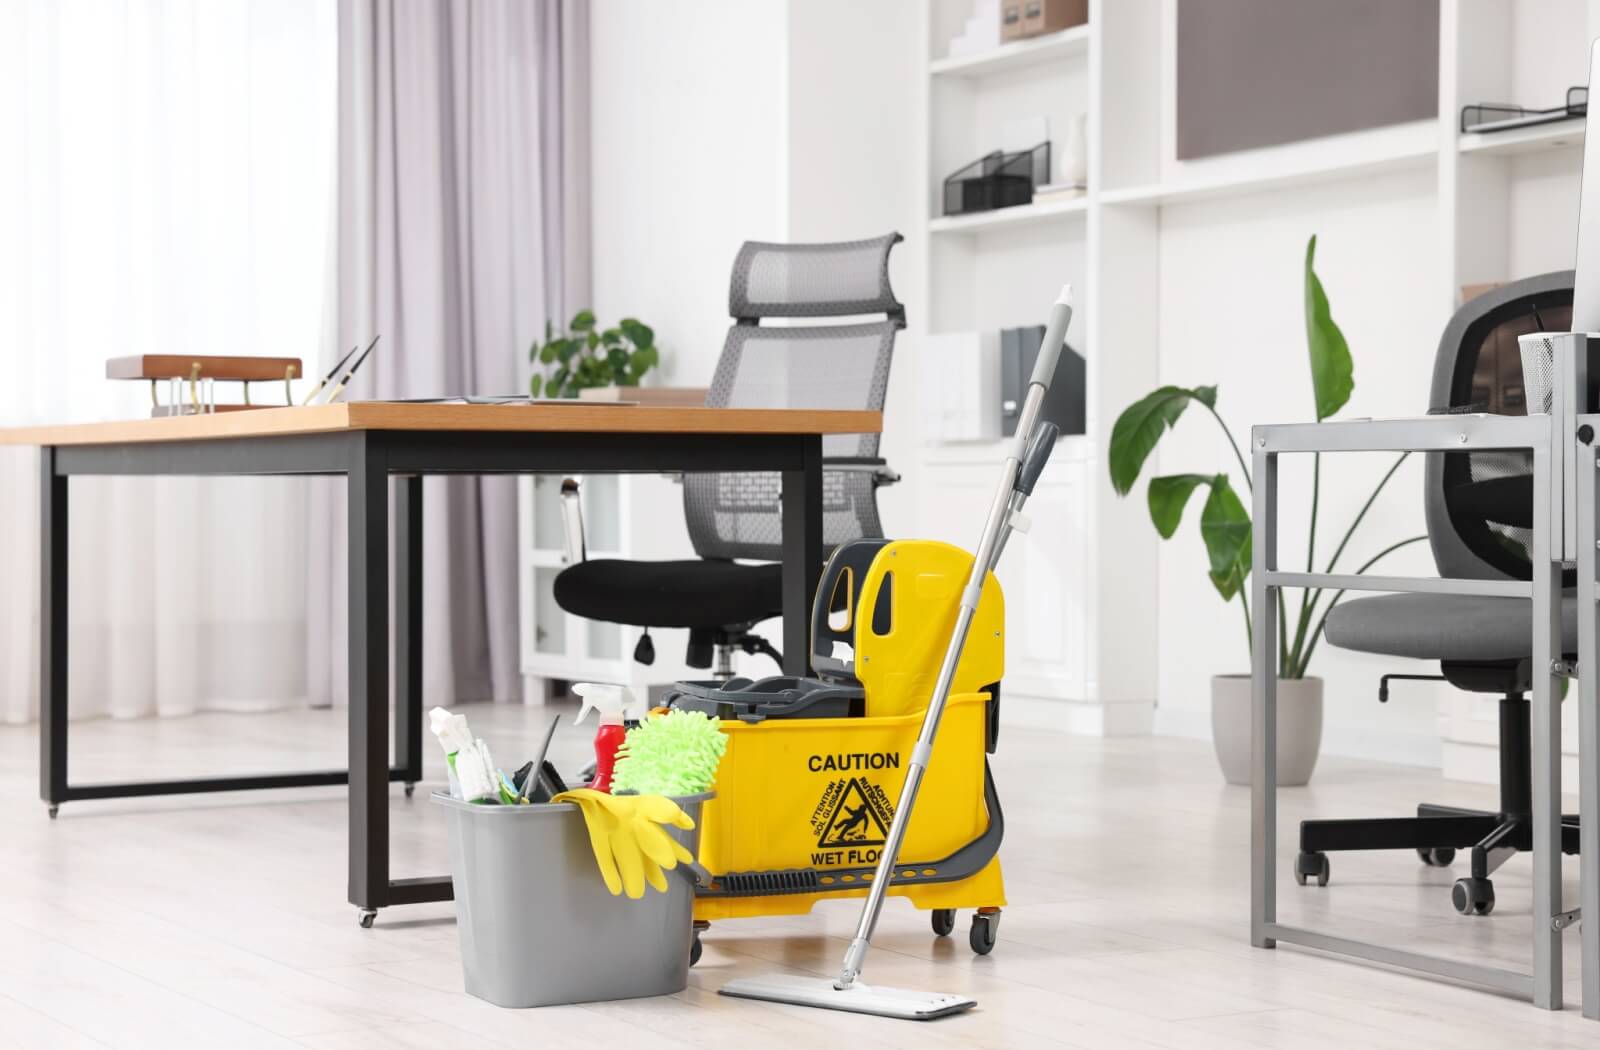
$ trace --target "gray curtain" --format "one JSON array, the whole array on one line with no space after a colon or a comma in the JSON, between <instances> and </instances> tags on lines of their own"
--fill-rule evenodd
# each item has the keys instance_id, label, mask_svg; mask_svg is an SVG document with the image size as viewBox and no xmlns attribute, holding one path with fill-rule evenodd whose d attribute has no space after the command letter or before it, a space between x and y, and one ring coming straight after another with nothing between
<instances>
[{"instance_id":1,"label":"gray curtain","mask_svg":"<svg viewBox=\"0 0 1600 1050\"><path fill-rule=\"evenodd\" d=\"M340 0L337 291L331 355L381 334L381 342L350 391L356 399L516 393L527 389L527 350L548 319L564 319L589 300L587 9L583 0ZM428 704L511 699L520 696L515 479L432 478L425 483L424 684ZM320 485L311 517L322 535L307 566L313 588L308 650L312 699L343 703L347 691L344 503L342 486Z\"/></svg>"}]
</instances>

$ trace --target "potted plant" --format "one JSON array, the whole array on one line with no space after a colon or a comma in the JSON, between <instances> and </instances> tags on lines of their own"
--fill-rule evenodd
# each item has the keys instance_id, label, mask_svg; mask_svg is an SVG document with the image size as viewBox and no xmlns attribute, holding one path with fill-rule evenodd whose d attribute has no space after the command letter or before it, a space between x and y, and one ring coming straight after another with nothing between
<instances>
[{"instance_id":1,"label":"potted plant","mask_svg":"<svg viewBox=\"0 0 1600 1050\"><path fill-rule=\"evenodd\" d=\"M1208 492L1198 520L1207 555L1209 579L1223 600L1240 602L1248 655L1252 632L1252 613L1245 584L1251 569L1251 520L1227 473L1203 474L1188 473L1150 478L1146 495L1152 521L1163 540L1174 536L1190 497L1203 486ZM1303 589L1291 632L1287 604L1280 590L1276 613L1279 621L1278 686L1278 783L1294 786L1308 782L1319 752L1322 722L1322 679L1306 675L1328 613L1345 593ZM1252 486L1251 472L1229 427L1217 411L1217 386L1163 386L1126 408L1113 427L1108 456L1111 482L1118 495L1127 495L1162 436L1175 426L1191 402L1199 405L1222 430L1233 450L1246 490ZM1330 418L1346 404L1353 389L1353 364L1345 337L1332 318L1327 296L1314 269L1316 236L1309 238L1304 261L1304 293L1307 346L1317 422ZM1249 674L1217 675L1211 681L1213 743L1226 780L1237 785L1250 783L1251 690ZM1409 454L1403 452L1387 470L1349 524L1322 571L1332 573L1369 509ZM1305 562L1307 572L1315 571L1320 489L1320 455L1313 455L1310 523ZM1359 574L1390 553L1427 537L1415 536L1385 547L1355 570Z\"/></svg>"},{"instance_id":2,"label":"potted plant","mask_svg":"<svg viewBox=\"0 0 1600 1050\"><path fill-rule=\"evenodd\" d=\"M547 320L544 341L530 348L530 359L536 366L529 385L532 397L574 398L584 389L613 386L636 386L644 375L659 362L659 352L654 343L654 332L650 327L633 318L624 318L613 327L598 330L593 310L583 309L573 317L566 331L557 333Z\"/></svg>"}]
</instances>

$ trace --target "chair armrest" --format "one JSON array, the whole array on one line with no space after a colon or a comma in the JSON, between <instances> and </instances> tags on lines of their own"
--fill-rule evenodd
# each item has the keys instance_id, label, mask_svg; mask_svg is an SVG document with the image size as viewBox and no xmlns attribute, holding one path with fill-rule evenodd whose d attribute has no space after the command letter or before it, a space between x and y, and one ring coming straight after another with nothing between
<instances>
[{"instance_id":1,"label":"chair armrest","mask_svg":"<svg viewBox=\"0 0 1600 1050\"><path fill-rule=\"evenodd\" d=\"M1551 416L1510 416L1486 414L1446 414L1412 417L1343 420L1330 422L1257 425L1251 429L1252 452L1273 454L1282 453L1382 451L1445 451L1548 448L1551 440Z\"/></svg>"},{"instance_id":2,"label":"chair armrest","mask_svg":"<svg viewBox=\"0 0 1600 1050\"><path fill-rule=\"evenodd\" d=\"M895 484L901 480L901 475L888 467L886 460L876 457L824 457L823 468L824 472L852 472L871 473L876 484L880 486Z\"/></svg>"}]
</instances>

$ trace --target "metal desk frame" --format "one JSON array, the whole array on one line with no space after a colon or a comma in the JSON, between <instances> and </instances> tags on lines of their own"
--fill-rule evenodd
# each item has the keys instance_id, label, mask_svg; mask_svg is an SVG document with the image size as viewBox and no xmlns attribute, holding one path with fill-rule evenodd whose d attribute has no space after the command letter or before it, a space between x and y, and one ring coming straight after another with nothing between
<instances>
[{"instance_id":1,"label":"metal desk frame","mask_svg":"<svg viewBox=\"0 0 1600 1050\"><path fill-rule=\"evenodd\" d=\"M1572 434L1553 416L1442 415L1417 418L1254 427L1252 434L1254 488L1252 594L1256 613L1252 658L1253 718L1251 944L1265 949L1283 942L1487 986L1532 1000L1536 1006L1554 1010L1562 1008L1561 930L1572 922L1561 906L1560 837L1560 705L1562 524L1556 478L1576 447L1568 439L1554 445L1553 434ZM1279 923L1276 916L1277 786L1277 620L1270 613L1283 587L1332 586L1351 590L1526 597L1534 602L1532 691L1533 957L1531 974L1350 939ZM1530 450L1534 459L1533 581L1320 574L1280 571L1277 556L1278 457L1285 453L1380 451ZM1595 872L1600 820L1591 819L1600 793L1593 767L1600 742L1594 711L1594 681L1585 680L1582 712L1585 722L1583 855L1585 907L1600 903L1600 879ZM1587 614L1587 631L1580 629L1580 644L1595 652L1595 479L1593 470L1577 472L1590 493L1576 515L1590 540L1580 556L1587 560L1588 602L1580 601L1580 615ZM1600 1004L1600 922L1583 924L1585 1014Z\"/></svg>"},{"instance_id":2,"label":"metal desk frame","mask_svg":"<svg viewBox=\"0 0 1600 1050\"><path fill-rule=\"evenodd\" d=\"M809 614L822 563L822 438L816 433L586 432L404 430L394 429L83 445L45 445L41 450L41 796L53 813L65 801L202 792L349 784L349 897L367 926L382 906L452 899L449 876L390 879L388 782L398 780L410 786L422 777L422 476L434 474L475 474L781 471L783 648L787 674L806 674ZM69 479L76 476L341 475L347 478L349 567L349 770L77 785L68 782L68 574ZM395 663L395 767L389 765L390 478L395 479Z\"/></svg>"}]
</instances>

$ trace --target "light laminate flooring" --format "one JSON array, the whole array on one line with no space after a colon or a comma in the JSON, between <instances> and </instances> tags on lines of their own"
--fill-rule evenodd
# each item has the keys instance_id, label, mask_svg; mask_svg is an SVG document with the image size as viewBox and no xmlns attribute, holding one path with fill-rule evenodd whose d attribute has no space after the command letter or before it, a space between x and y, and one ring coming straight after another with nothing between
<instances>
[{"instance_id":1,"label":"light laminate flooring","mask_svg":"<svg viewBox=\"0 0 1600 1050\"><path fill-rule=\"evenodd\" d=\"M923 1025L718 997L727 979L774 970L831 975L854 928L856 902L835 902L805 917L718 923L684 993L665 998L520 1011L500 1009L464 994L452 904L389 908L365 931L346 899L346 806L339 788L67 804L54 822L37 799L37 728L0 728L0 1047L319 1048L595 1047L732 1048L779 1046L1164 1048L1170 1050L1261 1048L1596 1047L1600 1028L1578 1015L1577 931L1566 935L1567 1010L1554 1014L1494 993L1294 949L1256 950L1248 945L1249 792L1223 785L1206 742L1143 738L1106 740L1035 731L1005 731L994 762L1008 826L1002 853L1009 900L993 955L976 958L966 944L967 915L949 939L934 938L924 914L891 900L867 965L868 982L973 994L978 1010ZM1497 873L1498 909L1487 919L1458 917L1449 904L1449 884L1466 866L1431 871L1406 854L1335 855L1329 888L1297 888L1291 877L1295 820L1312 815L1406 815L1419 801L1492 806L1493 787L1444 782L1428 771L1325 757L1311 788L1283 792L1280 918L1296 924L1525 970L1530 946L1530 861L1520 856ZM73 781L343 766L343 715L313 711L72 725ZM392 787L394 875L440 874L448 868L444 819L425 794L442 778L442 760L428 739L426 783L411 800ZM533 749L551 709L479 705L462 709L504 762ZM577 768L589 734L564 727L553 750L563 769ZM1577 862L1564 866L1568 904L1577 902Z\"/></svg>"}]
</instances>

